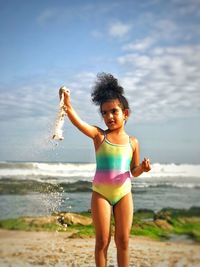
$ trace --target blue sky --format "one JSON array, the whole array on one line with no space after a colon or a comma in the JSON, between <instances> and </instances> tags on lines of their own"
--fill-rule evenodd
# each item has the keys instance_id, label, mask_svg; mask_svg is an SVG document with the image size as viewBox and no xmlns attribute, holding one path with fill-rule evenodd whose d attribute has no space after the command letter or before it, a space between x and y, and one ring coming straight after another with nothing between
<instances>
[{"instance_id":1,"label":"blue sky","mask_svg":"<svg viewBox=\"0 0 200 267\"><path fill-rule=\"evenodd\" d=\"M58 106L58 90L61 85L67 85L71 90L72 103L81 117L89 123L105 127L96 107L91 102L90 97L91 89L97 73L102 71L114 74L125 89L126 95L129 100L132 112L126 127L129 134L135 136L139 139L141 150L141 157L148 156L153 162L170 163L200 163L200 100L200 33L199 29L200 15L200 0L149 0L94 1L90 0L80 1L38 1L12 0L4 1L0 0L0 56L1 60L0 69L0 125L1 129L0 142L0 160L31 161L58 161L71 162L94 161L93 143L76 130L66 119L64 132L65 140L58 143L51 142L50 137Z\"/></svg>"}]
</instances>

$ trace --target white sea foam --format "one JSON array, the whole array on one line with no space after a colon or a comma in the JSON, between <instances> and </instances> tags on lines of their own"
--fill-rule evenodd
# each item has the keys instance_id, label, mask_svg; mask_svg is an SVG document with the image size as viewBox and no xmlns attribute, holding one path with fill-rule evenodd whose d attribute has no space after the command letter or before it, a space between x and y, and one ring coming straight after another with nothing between
<instances>
[{"instance_id":1,"label":"white sea foam","mask_svg":"<svg viewBox=\"0 0 200 267\"><path fill-rule=\"evenodd\" d=\"M40 163L35 162L31 163L0 163L0 179L4 178L25 179L31 179L39 181L45 180L51 182L59 180L59 182L74 182L78 180L86 180L90 181L92 176L94 175L95 169L95 164L91 163L92 164L88 164L56 163Z\"/></svg>"},{"instance_id":2,"label":"white sea foam","mask_svg":"<svg viewBox=\"0 0 200 267\"><path fill-rule=\"evenodd\" d=\"M91 184L92 178L95 172L95 163L53 163L31 162L0 162L0 181L1 185L0 200L0 206L1 212L0 217L5 217L9 218L10 214L15 217L15 211L17 216L25 214L27 211L33 213L40 214L40 210L43 206L45 210L41 211L42 215L47 209L52 210L59 208L61 201L65 201L62 205L62 210L69 210L70 205L74 211L80 211L87 210L90 206ZM144 173L138 178L132 178L135 208L149 208L157 211L164 207L189 208L193 206L200 206L199 198L200 186L200 165L184 164L177 165L175 164L162 164L156 163L152 165L152 170L148 173ZM41 208L35 200L38 199L42 202ZM27 195L31 199L27 203ZM12 212L7 214L11 207ZM26 204L27 209L23 208ZM13 199L13 191L15 195Z\"/></svg>"},{"instance_id":3,"label":"white sea foam","mask_svg":"<svg viewBox=\"0 0 200 267\"><path fill-rule=\"evenodd\" d=\"M94 174L96 166L95 163L44 163L34 162L30 163L22 162L15 163L9 162L0 162L0 178L13 176L18 177L27 176L31 176L40 177L45 176L52 177L79 177L79 179L83 179L82 178L90 180ZM152 170L147 173L143 173L140 177L140 179L145 178L163 178L176 177L180 178L185 177L196 178L200 178L200 165L184 164L177 165L172 163L173 164L162 164L156 163L152 165Z\"/></svg>"},{"instance_id":4,"label":"white sea foam","mask_svg":"<svg viewBox=\"0 0 200 267\"><path fill-rule=\"evenodd\" d=\"M157 178L164 177L180 177L178 178L185 177L196 177L200 178L200 165L188 164L181 164L177 165L173 163L169 164L164 164L154 163L156 164L152 164L152 169L151 171L147 173L144 173L140 176L143 177L148 178L152 177L154 178L159 177Z\"/></svg>"}]
</instances>

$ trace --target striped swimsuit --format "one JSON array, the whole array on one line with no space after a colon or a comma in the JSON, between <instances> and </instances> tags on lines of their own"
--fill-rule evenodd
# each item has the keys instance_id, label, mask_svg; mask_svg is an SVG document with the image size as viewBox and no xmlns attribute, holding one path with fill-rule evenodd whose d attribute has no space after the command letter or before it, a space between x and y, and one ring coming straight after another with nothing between
<instances>
[{"instance_id":1,"label":"striped swimsuit","mask_svg":"<svg viewBox=\"0 0 200 267\"><path fill-rule=\"evenodd\" d=\"M111 205L115 205L118 201L128 193L131 192L131 188L130 165L133 151L130 139L128 144L114 144L108 141L105 134L105 137L102 143L96 152L96 164L97 162L96 172L93 180L92 189L96 192L104 196Z\"/></svg>"}]
</instances>

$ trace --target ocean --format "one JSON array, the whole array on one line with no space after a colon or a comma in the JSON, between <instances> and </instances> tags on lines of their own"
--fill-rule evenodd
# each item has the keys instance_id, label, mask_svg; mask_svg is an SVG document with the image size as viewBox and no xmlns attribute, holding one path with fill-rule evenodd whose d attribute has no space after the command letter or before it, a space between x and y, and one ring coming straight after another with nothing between
<instances>
[{"instance_id":1,"label":"ocean","mask_svg":"<svg viewBox=\"0 0 200 267\"><path fill-rule=\"evenodd\" d=\"M58 163L26 162L0 162L0 219L14 218L22 216L36 216L49 215L55 212L59 211L78 212L90 210L91 186L91 182L95 172L95 163ZM200 165L184 164L164 164L154 163L150 172L144 173L139 177L132 179L132 191L134 202L134 209L150 209L156 212L167 207L188 209L193 206L200 207Z\"/></svg>"}]
</instances>

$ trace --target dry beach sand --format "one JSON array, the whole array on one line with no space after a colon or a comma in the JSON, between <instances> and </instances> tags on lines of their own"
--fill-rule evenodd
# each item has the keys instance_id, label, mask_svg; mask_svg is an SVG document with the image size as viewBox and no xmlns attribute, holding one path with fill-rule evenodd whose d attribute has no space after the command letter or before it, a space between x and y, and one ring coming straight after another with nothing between
<instances>
[{"instance_id":1,"label":"dry beach sand","mask_svg":"<svg viewBox=\"0 0 200 267\"><path fill-rule=\"evenodd\" d=\"M94 238L70 238L69 234L56 232L34 232L16 231L0 230L0 266L16 267L35 266L48 266L91 267L95 266L93 253L94 247ZM200 266L200 245L181 242L165 242L153 241L149 239L141 237L132 237L130 240L130 267L195 267ZM108 266L111 267L117 266L116 261L116 252L114 243L112 239L109 250L108 257Z\"/></svg>"}]
</instances>

